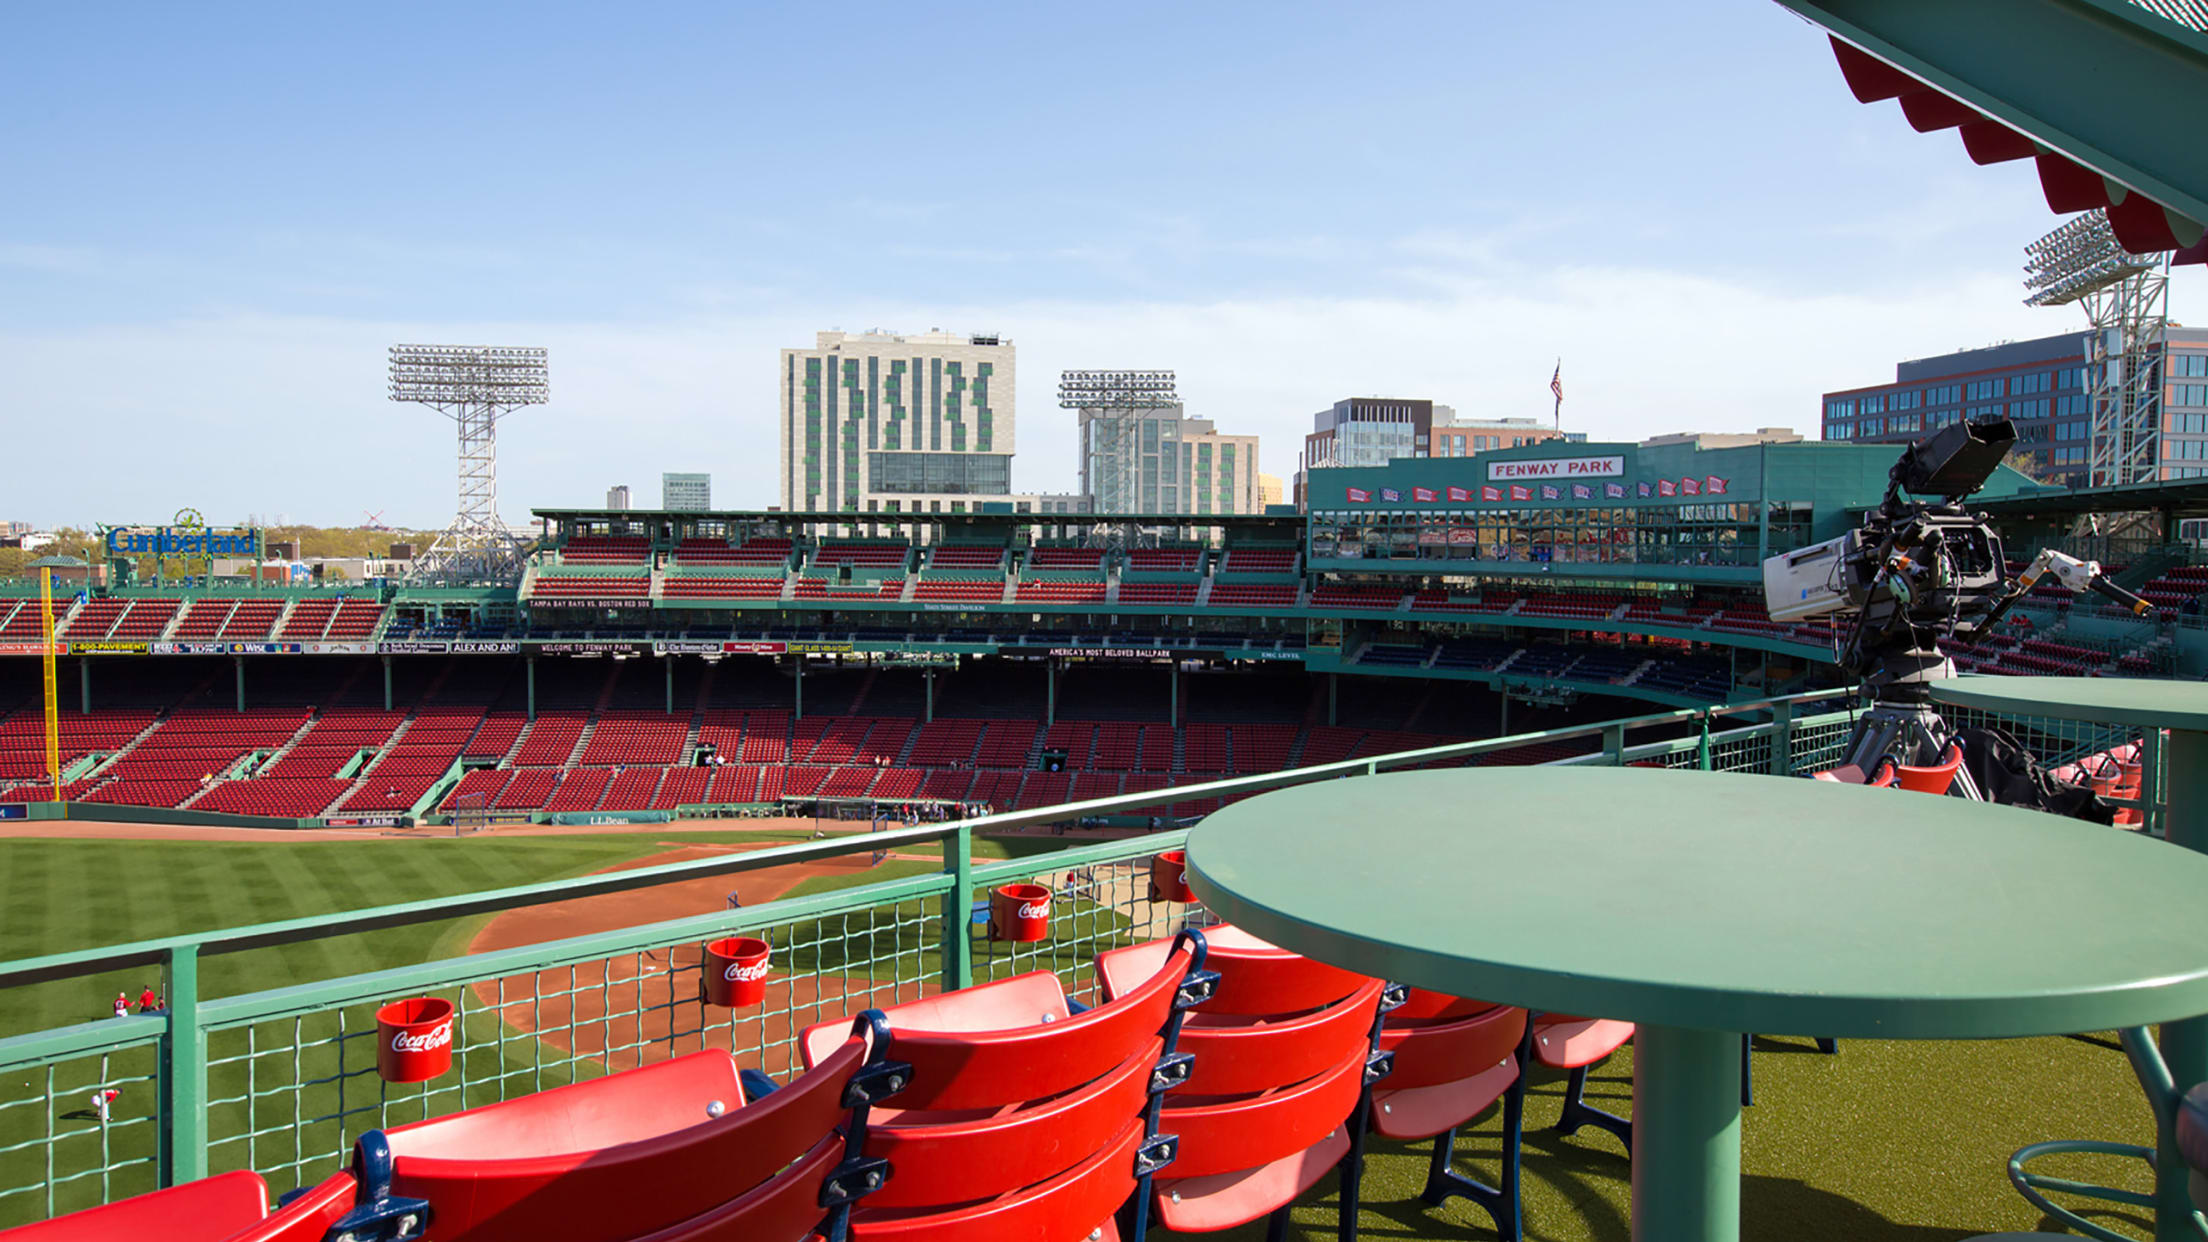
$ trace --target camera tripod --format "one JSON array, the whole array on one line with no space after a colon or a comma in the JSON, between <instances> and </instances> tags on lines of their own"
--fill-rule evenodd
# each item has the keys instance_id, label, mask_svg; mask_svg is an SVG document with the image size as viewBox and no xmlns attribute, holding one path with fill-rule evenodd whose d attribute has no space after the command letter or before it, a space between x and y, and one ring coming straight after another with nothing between
<instances>
[{"instance_id":1,"label":"camera tripod","mask_svg":"<svg viewBox=\"0 0 2208 1242\"><path fill-rule=\"evenodd\" d=\"M1844 763L1857 767L1868 781L1881 761L1890 760L1896 763L1930 764L1939 762L1955 739L1954 730L1926 702L1911 695L1912 701L1877 700L1857 721L1846 746ZM1952 789L1963 797L1980 802L1985 800L1967 766L1957 769Z\"/></svg>"}]
</instances>

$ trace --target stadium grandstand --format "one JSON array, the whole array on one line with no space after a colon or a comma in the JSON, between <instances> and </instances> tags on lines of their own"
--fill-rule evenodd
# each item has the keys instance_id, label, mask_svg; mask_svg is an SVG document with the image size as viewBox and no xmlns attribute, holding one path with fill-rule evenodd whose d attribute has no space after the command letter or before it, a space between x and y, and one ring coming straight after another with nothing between
<instances>
[{"instance_id":1,"label":"stadium grandstand","mask_svg":"<svg viewBox=\"0 0 2208 1242\"><path fill-rule=\"evenodd\" d=\"M140 814L357 825L733 814L769 807L851 815L1020 809L1663 708L1689 708L1834 686L1830 625L1771 621L1760 590L1761 560L1838 534L1878 500L1892 449L1820 443L1723 448L1552 443L1466 457L1313 472L1307 515L1089 520L995 512L859 519L847 514L538 510L550 531L507 589L271 588L204 578L86 592L59 607L64 799ZM2197 677L2208 661L2199 616L2208 570L2175 543L2136 550L2108 568L2159 608L2142 620L2042 585L2000 633L1948 648L1961 671ZM0 584L0 803L52 801L42 748L35 583ZM2054 497L2005 469L1980 497L2012 527L2011 558L2079 543L2067 534L2086 495ZM2157 493L2175 531L2208 489L2175 483ZM1204 807L1161 800L1156 816L1182 818Z\"/></svg>"}]
</instances>

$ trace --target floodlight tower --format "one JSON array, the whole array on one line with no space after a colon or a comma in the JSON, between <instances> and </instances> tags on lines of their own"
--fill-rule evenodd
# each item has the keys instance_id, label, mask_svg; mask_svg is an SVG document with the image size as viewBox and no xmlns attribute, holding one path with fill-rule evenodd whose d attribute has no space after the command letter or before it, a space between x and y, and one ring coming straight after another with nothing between
<instances>
[{"instance_id":1,"label":"floodlight tower","mask_svg":"<svg viewBox=\"0 0 2208 1242\"><path fill-rule=\"evenodd\" d=\"M499 419L523 406L546 403L549 397L547 355L543 348L395 345L389 348L389 399L427 405L455 421L458 437L458 506L453 523L415 564L415 577L452 582L495 581L509 576L517 566L522 542L497 516L495 433Z\"/></svg>"},{"instance_id":2,"label":"floodlight tower","mask_svg":"<svg viewBox=\"0 0 2208 1242\"><path fill-rule=\"evenodd\" d=\"M1141 421L1146 411L1179 407L1174 371L1113 371L1063 371L1060 379L1060 407L1078 412L1082 483L1096 515L1140 513Z\"/></svg>"},{"instance_id":3,"label":"floodlight tower","mask_svg":"<svg viewBox=\"0 0 2208 1242\"><path fill-rule=\"evenodd\" d=\"M2167 340L2167 258L2128 253L2116 239L2104 211L2096 210L2070 221L2027 246L2027 306L2083 305L2091 327L2084 353L2084 379L2091 403L2089 481L2094 487L2156 479L2159 472L2159 435L2162 409L2160 368Z\"/></svg>"}]
</instances>

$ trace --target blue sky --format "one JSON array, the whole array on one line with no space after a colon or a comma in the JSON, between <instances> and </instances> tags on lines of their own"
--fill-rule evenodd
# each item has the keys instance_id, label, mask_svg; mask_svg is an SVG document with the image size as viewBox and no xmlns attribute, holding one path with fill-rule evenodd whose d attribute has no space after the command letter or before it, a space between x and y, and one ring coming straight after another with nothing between
<instances>
[{"instance_id":1,"label":"blue sky","mask_svg":"<svg viewBox=\"0 0 2208 1242\"><path fill-rule=\"evenodd\" d=\"M1072 439L1052 396L1057 369L1074 366L1176 367L1193 413L1263 437L1266 468L1286 475L1312 411L1352 393L1430 396L1468 413L1545 416L1548 370L1564 356L1567 423L1603 437L1814 422L1818 392L1887 377L1895 359L2075 327L2076 314L2020 306L2020 246L2054 225L2027 164L1975 168L1952 133L1916 135L1892 104L1856 105L1816 30L1762 0L1716 0L1691 7L1627 4L945 6L240 6L32 7L12 13L0 65L0 364L10 372L4 427L19 460L98 460L99 470L11 471L0 514L49 522L135 521L193 504L211 516L440 523L452 508L449 430L429 412L383 400L384 346L399 339L549 346L555 398L501 432L502 511L595 502L617 481L655 499L660 470L710 469L721 505L769 501L773 351L827 327L1002 331L1020 346L1018 487L1070 488ZM2173 311L2189 307L2190 273L2174 286Z\"/></svg>"}]
</instances>

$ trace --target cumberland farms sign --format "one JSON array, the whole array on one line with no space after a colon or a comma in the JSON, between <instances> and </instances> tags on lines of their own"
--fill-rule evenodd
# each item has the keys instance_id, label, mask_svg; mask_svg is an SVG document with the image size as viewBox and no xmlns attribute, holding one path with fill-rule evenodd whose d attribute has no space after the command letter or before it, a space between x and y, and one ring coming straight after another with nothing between
<instances>
[{"instance_id":1,"label":"cumberland farms sign","mask_svg":"<svg viewBox=\"0 0 2208 1242\"><path fill-rule=\"evenodd\" d=\"M1509 461L1491 461L1488 466L1488 476L1491 481L1527 479L1570 479L1620 477L1624 474L1624 457L1620 455Z\"/></svg>"},{"instance_id":2,"label":"cumberland farms sign","mask_svg":"<svg viewBox=\"0 0 2208 1242\"><path fill-rule=\"evenodd\" d=\"M211 558L217 556L258 558L261 551L261 531L249 528L226 530L208 528L196 511L188 509L179 512L170 526L102 527L107 554L114 557L149 555L159 557Z\"/></svg>"}]
</instances>

